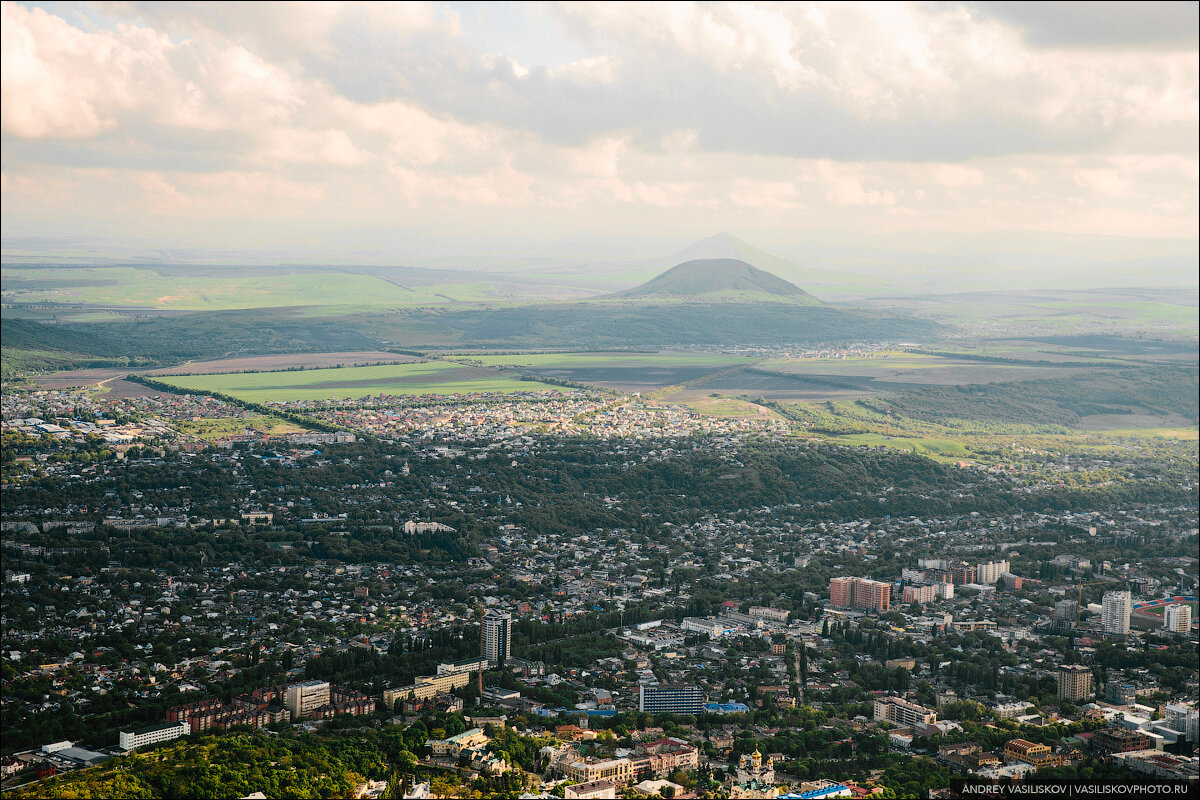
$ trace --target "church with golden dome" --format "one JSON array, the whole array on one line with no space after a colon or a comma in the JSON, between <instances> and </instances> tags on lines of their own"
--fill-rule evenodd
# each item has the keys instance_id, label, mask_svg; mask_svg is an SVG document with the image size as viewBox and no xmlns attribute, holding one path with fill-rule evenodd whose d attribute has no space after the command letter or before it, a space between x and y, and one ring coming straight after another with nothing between
<instances>
[{"instance_id":1,"label":"church with golden dome","mask_svg":"<svg viewBox=\"0 0 1200 800\"><path fill-rule=\"evenodd\" d=\"M779 796L779 791L775 784L775 772L773 762L769 756L764 757L757 748L751 753L742 755L737 768L730 794L730 798L762 798L768 800Z\"/></svg>"}]
</instances>

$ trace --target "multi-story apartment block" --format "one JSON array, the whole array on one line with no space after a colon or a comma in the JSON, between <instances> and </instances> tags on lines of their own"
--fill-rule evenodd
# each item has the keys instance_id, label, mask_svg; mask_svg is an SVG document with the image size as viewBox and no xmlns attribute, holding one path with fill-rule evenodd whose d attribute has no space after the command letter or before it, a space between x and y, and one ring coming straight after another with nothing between
<instances>
[{"instance_id":1,"label":"multi-story apartment block","mask_svg":"<svg viewBox=\"0 0 1200 800\"><path fill-rule=\"evenodd\" d=\"M1081 665L1060 665L1057 674L1057 697L1074 701L1089 699L1092 693L1092 673L1088 667Z\"/></svg>"},{"instance_id":2,"label":"multi-story apartment block","mask_svg":"<svg viewBox=\"0 0 1200 800\"><path fill-rule=\"evenodd\" d=\"M1151 739L1142 731L1123 728L1108 728L1099 730L1093 732L1091 740L1092 747L1099 752L1107 754L1130 752L1155 748Z\"/></svg>"},{"instance_id":3,"label":"multi-story apartment block","mask_svg":"<svg viewBox=\"0 0 1200 800\"><path fill-rule=\"evenodd\" d=\"M1065 599L1056 602L1054 606L1054 619L1064 621L1074 622L1078 619L1079 605L1076 600Z\"/></svg>"},{"instance_id":4,"label":"multi-story apartment block","mask_svg":"<svg viewBox=\"0 0 1200 800\"><path fill-rule=\"evenodd\" d=\"M960 563L951 568L951 574L954 584L959 585L965 585L977 582L977 573L976 568L968 564Z\"/></svg>"},{"instance_id":5,"label":"multi-story apartment block","mask_svg":"<svg viewBox=\"0 0 1200 800\"><path fill-rule=\"evenodd\" d=\"M861 608L881 612L889 611L890 603L891 584L860 577L838 577L830 579L830 604L838 608Z\"/></svg>"},{"instance_id":6,"label":"multi-story apartment block","mask_svg":"<svg viewBox=\"0 0 1200 800\"><path fill-rule=\"evenodd\" d=\"M1164 618L1163 629L1175 633L1189 634L1191 627L1191 606L1184 604L1170 604L1164 611Z\"/></svg>"},{"instance_id":7,"label":"multi-story apartment block","mask_svg":"<svg viewBox=\"0 0 1200 800\"><path fill-rule=\"evenodd\" d=\"M937 596L935 587L931 584L923 585L912 585L904 587L902 599L905 604L917 603L922 604L933 602Z\"/></svg>"},{"instance_id":8,"label":"multi-story apartment block","mask_svg":"<svg viewBox=\"0 0 1200 800\"><path fill-rule=\"evenodd\" d=\"M937 722L937 715L935 711L898 697L884 697L875 699L873 716L875 720L884 721L904 727L913 727L917 725L928 725Z\"/></svg>"},{"instance_id":9,"label":"multi-story apartment block","mask_svg":"<svg viewBox=\"0 0 1200 800\"><path fill-rule=\"evenodd\" d=\"M483 618L483 655L489 666L499 666L504 664L511 655L511 615L506 612L492 610L487 612Z\"/></svg>"},{"instance_id":10,"label":"multi-story apartment block","mask_svg":"<svg viewBox=\"0 0 1200 800\"><path fill-rule=\"evenodd\" d=\"M976 573L976 579L978 583L987 584L994 584L1000 581L1002 574L1009 572L1009 563L1006 559L992 562L982 563L977 566Z\"/></svg>"},{"instance_id":11,"label":"multi-story apartment block","mask_svg":"<svg viewBox=\"0 0 1200 800\"><path fill-rule=\"evenodd\" d=\"M458 661L438 664L436 672L437 676L476 672L487 669L488 663L485 657L471 658Z\"/></svg>"},{"instance_id":12,"label":"multi-story apartment block","mask_svg":"<svg viewBox=\"0 0 1200 800\"><path fill-rule=\"evenodd\" d=\"M704 701L703 692L699 686L685 685L675 685L673 686L641 686L639 693L639 711L649 713L697 714L702 712Z\"/></svg>"},{"instance_id":13,"label":"multi-story apartment block","mask_svg":"<svg viewBox=\"0 0 1200 800\"><path fill-rule=\"evenodd\" d=\"M1130 630L1130 621L1132 610L1132 598L1130 590L1122 591L1108 591L1103 595L1102 606L1102 623L1103 631L1108 634L1128 634Z\"/></svg>"},{"instance_id":14,"label":"multi-story apartment block","mask_svg":"<svg viewBox=\"0 0 1200 800\"><path fill-rule=\"evenodd\" d=\"M389 709L393 709L398 701L409 700L426 700L450 692L454 689L467 685L471 680L471 672L449 672L440 675L419 677L414 684L407 685L384 690L383 695L384 705Z\"/></svg>"},{"instance_id":15,"label":"multi-story apartment block","mask_svg":"<svg viewBox=\"0 0 1200 800\"><path fill-rule=\"evenodd\" d=\"M1171 730L1181 733L1186 740L1195 743L1200 739L1200 712L1195 708L1179 704L1168 704L1165 710L1164 725Z\"/></svg>"},{"instance_id":16,"label":"multi-story apartment block","mask_svg":"<svg viewBox=\"0 0 1200 800\"><path fill-rule=\"evenodd\" d=\"M287 686L285 696L285 705L292 720L311 716L313 711L330 704L331 688L328 682L313 680Z\"/></svg>"},{"instance_id":17,"label":"multi-story apartment block","mask_svg":"<svg viewBox=\"0 0 1200 800\"><path fill-rule=\"evenodd\" d=\"M923 584L906 586L901 597L904 603L913 603L924 604L940 599L950 599L954 597L954 584L945 582Z\"/></svg>"},{"instance_id":18,"label":"multi-story apartment block","mask_svg":"<svg viewBox=\"0 0 1200 800\"><path fill-rule=\"evenodd\" d=\"M190 727L186 721L176 721L142 728L131 731L120 731L119 736L119 746L126 750L134 750L144 746L175 739L190 733Z\"/></svg>"}]
</instances>

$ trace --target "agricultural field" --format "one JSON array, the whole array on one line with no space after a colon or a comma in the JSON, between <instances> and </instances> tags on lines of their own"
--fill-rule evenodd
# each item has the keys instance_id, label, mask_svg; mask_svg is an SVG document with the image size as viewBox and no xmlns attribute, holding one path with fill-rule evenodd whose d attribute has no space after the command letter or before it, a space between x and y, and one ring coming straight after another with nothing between
<instances>
[{"instance_id":1,"label":"agricultural field","mask_svg":"<svg viewBox=\"0 0 1200 800\"><path fill-rule=\"evenodd\" d=\"M778 361L764 361L757 366L758 370L788 375L867 379L872 383L920 385L955 385L1004 382L1054 376L1065 367L983 362L922 353L891 351L882 351L865 356L836 359L794 359ZM877 387L884 391L894 387Z\"/></svg>"},{"instance_id":2,"label":"agricultural field","mask_svg":"<svg viewBox=\"0 0 1200 800\"><path fill-rule=\"evenodd\" d=\"M522 380L515 374L491 368L469 366L437 361L370 366L249 373L225 373L187 376L167 375L154 378L176 387L221 392L245 401L262 403L301 400L354 399L382 394L397 395L460 394L479 392L500 392L563 391L560 387Z\"/></svg>"},{"instance_id":3,"label":"agricultural field","mask_svg":"<svg viewBox=\"0 0 1200 800\"><path fill-rule=\"evenodd\" d=\"M769 373L753 369L744 369L734 373L718 375L710 379L699 381L691 387L709 393L757 398L774 401L803 402L817 402L852 399L868 396L885 390L870 388L871 378L849 376L833 379L820 376L808 376L796 374ZM891 391L897 391L904 386L892 386Z\"/></svg>"},{"instance_id":4,"label":"agricultural field","mask_svg":"<svg viewBox=\"0 0 1200 800\"><path fill-rule=\"evenodd\" d=\"M123 379L133 371L126 368L93 368L58 372L34 377L32 381L37 388L52 390L78 388L87 388L103 394L108 399L143 396L161 396L163 392Z\"/></svg>"},{"instance_id":5,"label":"agricultural field","mask_svg":"<svg viewBox=\"0 0 1200 800\"><path fill-rule=\"evenodd\" d=\"M1155 338L1075 335L1071 336L1051 336L1024 339L1006 338L979 340L957 340L938 344L936 354L943 357L1032 363L1043 366L1056 364L1073 365L1118 365L1128 363L1166 363L1195 360L1197 355L1196 337L1182 336Z\"/></svg>"},{"instance_id":6,"label":"agricultural field","mask_svg":"<svg viewBox=\"0 0 1200 800\"><path fill-rule=\"evenodd\" d=\"M317 369L335 367L346 367L371 364L390 363L409 363L420 360L412 356L382 351L346 351L326 353L304 353L252 356L185 363L175 367L153 370L145 373L149 378L168 375L211 374L250 371L275 371L293 369Z\"/></svg>"},{"instance_id":7,"label":"agricultural field","mask_svg":"<svg viewBox=\"0 0 1200 800\"><path fill-rule=\"evenodd\" d=\"M483 366L510 367L534 375L594 385L617 390L645 392L686 382L739 365L753 363L754 358L716 353L679 351L633 352L606 352L535 353L515 354L456 354L445 357L459 363Z\"/></svg>"},{"instance_id":8,"label":"agricultural field","mask_svg":"<svg viewBox=\"0 0 1200 800\"><path fill-rule=\"evenodd\" d=\"M43 389L92 388L105 392L112 391L117 384L135 388L135 394L157 393L150 389L120 380L130 374L143 374L150 377L259 371L276 371L294 369L310 369L383 363L409 363L419 360L411 356L383 351L343 351L327 353L298 353L242 357L190 362L165 369L95 368L63 371L37 376L32 379L36 386Z\"/></svg>"}]
</instances>

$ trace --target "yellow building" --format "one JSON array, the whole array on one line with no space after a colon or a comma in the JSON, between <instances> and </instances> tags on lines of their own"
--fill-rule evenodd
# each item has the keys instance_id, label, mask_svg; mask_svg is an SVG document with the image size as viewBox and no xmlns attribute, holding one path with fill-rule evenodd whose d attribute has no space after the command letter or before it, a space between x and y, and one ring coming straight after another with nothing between
<instances>
[{"instance_id":1,"label":"yellow building","mask_svg":"<svg viewBox=\"0 0 1200 800\"><path fill-rule=\"evenodd\" d=\"M482 728L473 728L455 736L444 739L428 741L434 757L444 757L457 758L461 752L485 744L488 740Z\"/></svg>"},{"instance_id":2,"label":"yellow building","mask_svg":"<svg viewBox=\"0 0 1200 800\"><path fill-rule=\"evenodd\" d=\"M467 685L471 679L470 672L463 672L421 677L412 685L385 690L383 694L383 701L385 706L390 709L394 708L397 702L408 699L425 700L441 694L447 694L453 689Z\"/></svg>"},{"instance_id":3,"label":"yellow building","mask_svg":"<svg viewBox=\"0 0 1200 800\"><path fill-rule=\"evenodd\" d=\"M618 758L601 761L591 761L579 760L563 765L562 770L565 776L573 780L583 783L590 783L596 781L610 781L619 785L631 782L634 778L632 762L627 758Z\"/></svg>"},{"instance_id":4,"label":"yellow building","mask_svg":"<svg viewBox=\"0 0 1200 800\"><path fill-rule=\"evenodd\" d=\"M1051 766L1061 766L1064 762L1064 758L1053 754L1049 746L1035 743L1022 739L1014 739L1005 743L1003 750L1004 757L1010 761L1018 761L1029 764L1038 769Z\"/></svg>"}]
</instances>

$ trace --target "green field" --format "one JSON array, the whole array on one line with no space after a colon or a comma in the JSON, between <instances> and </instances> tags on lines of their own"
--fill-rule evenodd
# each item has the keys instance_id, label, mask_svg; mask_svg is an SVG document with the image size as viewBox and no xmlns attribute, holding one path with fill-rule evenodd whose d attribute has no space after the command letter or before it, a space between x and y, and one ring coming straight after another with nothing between
<instances>
[{"instance_id":1,"label":"green field","mask_svg":"<svg viewBox=\"0 0 1200 800\"><path fill-rule=\"evenodd\" d=\"M251 373L224 373L188 376L157 376L156 380L182 388L220 392L249 402L280 402L298 400L354 399L382 394L397 395L443 395L488 392L566 391L559 387L521 379L510 373L484 367L474 367L434 361L371 366Z\"/></svg>"},{"instance_id":2,"label":"green field","mask_svg":"<svg viewBox=\"0 0 1200 800\"><path fill-rule=\"evenodd\" d=\"M299 271L281 274L277 271L247 270L240 274L199 275L167 274L156 270L127 267L97 267L53 270L53 279L45 279L45 270L4 268L4 300L13 303L46 303L181 310L211 310L290 307L337 307L340 313L375 309L512 299L491 285L480 282L450 282L411 286L372 275L337 271ZM75 321L93 321L81 316Z\"/></svg>"},{"instance_id":3,"label":"green field","mask_svg":"<svg viewBox=\"0 0 1200 800\"><path fill-rule=\"evenodd\" d=\"M547 369L568 369L582 367L626 368L725 365L752 362L753 358L715 353L674 351L644 352L627 352L614 351L606 352L538 353L493 355L489 354L456 354L448 356L448 360L487 366L505 366Z\"/></svg>"},{"instance_id":4,"label":"green field","mask_svg":"<svg viewBox=\"0 0 1200 800\"><path fill-rule=\"evenodd\" d=\"M951 461L976 457L961 441L928 437L888 436L877 433L862 433L836 437L836 441L843 444L862 446L882 446L899 450L906 450L915 454L926 456L936 460Z\"/></svg>"},{"instance_id":5,"label":"green field","mask_svg":"<svg viewBox=\"0 0 1200 800\"><path fill-rule=\"evenodd\" d=\"M533 375L619 391L648 393L703 377L733 367L752 364L754 358L702 351L663 350L651 352L612 351L498 354L461 352L446 356L448 360L478 366L511 367Z\"/></svg>"}]
</instances>

